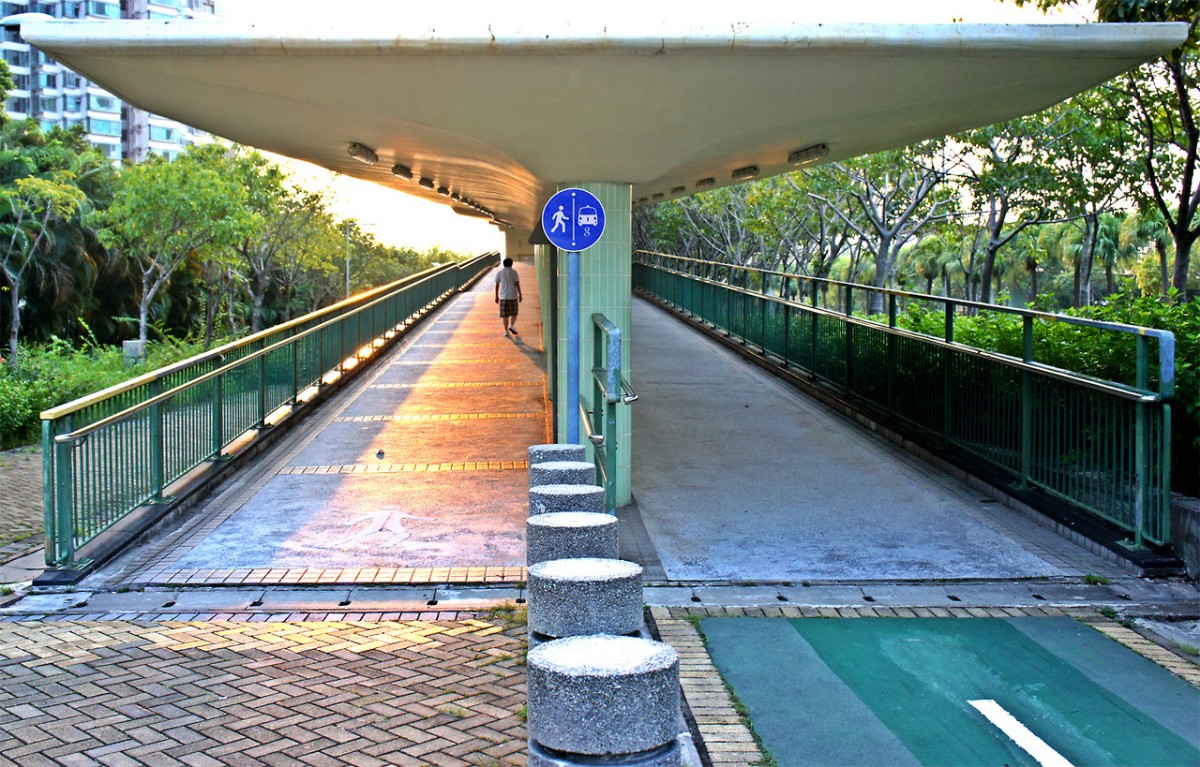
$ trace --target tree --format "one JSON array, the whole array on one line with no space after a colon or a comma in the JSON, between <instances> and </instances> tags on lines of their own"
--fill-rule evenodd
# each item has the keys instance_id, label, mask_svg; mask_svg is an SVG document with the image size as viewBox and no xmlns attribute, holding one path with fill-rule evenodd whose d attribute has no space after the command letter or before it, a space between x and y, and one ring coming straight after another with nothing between
<instances>
[{"instance_id":1,"label":"tree","mask_svg":"<svg viewBox=\"0 0 1200 767\"><path fill-rule=\"evenodd\" d=\"M1056 114L1052 111L1020 118L958 134L955 138L960 144L962 175L971 206L980 211L984 235L981 239L984 251L981 268L979 302L991 302L991 285L1000 250L1008 245L1028 227L1038 224L1044 219L1044 197L1054 180L1041 156L1058 139ZM1012 215L1020 216L1016 224L1009 224Z\"/></svg>"},{"instance_id":2,"label":"tree","mask_svg":"<svg viewBox=\"0 0 1200 767\"><path fill-rule=\"evenodd\" d=\"M1188 23L1188 38L1183 45L1104 87L1098 110L1105 119L1124 125L1132 139L1125 156L1136 160L1145 182L1145 189L1134 187L1135 193L1159 211L1171 232L1175 253L1172 283L1182 296L1186 293L1192 246L1200 236L1200 129L1195 111L1200 100L1200 33L1200 5L1194 0L1094 0L1097 21L1116 23L1156 21L1174 21ZM1076 4L1075 0L1015 0L1019 6L1031 2L1043 9Z\"/></svg>"},{"instance_id":3,"label":"tree","mask_svg":"<svg viewBox=\"0 0 1200 767\"><path fill-rule=\"evenodd\" d=\"M904 149L891 150L830 166L841 179L847 194L861 217L851 216L835 201L822 194L813 194L812 198L826 205L863 239L869 241L875 264L872 285L879 288L892 285L900 250L927 225L942 215L955 199L945 190L935 193L952 168L942 139ZM868 311L874 313L882 312L883 302L881 293L871 292Z\"/></svg>"},{"instance_id":4,"label":"tree","mask_svg":"<svg viewBox=\"0 0 1200 767\"><path fill-rule=\"evenodd\" d=\"M51 178L32 177L17 179L13 186L0 188L0 242L0 268L8 285L10 304L9 363L13 368L17 366L22 304L21 295L27 270L31 267L50 236L51 221L72 218L84 203L85 197L82 191L72 183L70 174L64 171Z\"/></svg>"},{"instance_id":5,"label":"tree","mask_svg":"<svg viewBox=\"0 0 1200 767\"><path fill-rule=\"evenodd\" d=\"M192 253L203 257L204 251L226 249L246 232L250 215L245 187L224 171L224 147L214 144L203 147L194 147L171 162L155 157L141 164L127 167L123 173L112 203L101 215L101 240L110 247L118 248L137 264L141 285L138 310L138 339L146 342L151 306L176 271Z\"/></svg>"}]
</instances>

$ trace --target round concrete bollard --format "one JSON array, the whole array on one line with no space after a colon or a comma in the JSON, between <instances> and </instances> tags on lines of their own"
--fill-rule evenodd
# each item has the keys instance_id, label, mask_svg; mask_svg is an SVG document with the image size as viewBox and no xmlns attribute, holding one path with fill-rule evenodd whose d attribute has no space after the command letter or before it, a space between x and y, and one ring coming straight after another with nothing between
<instances>
[{"instance_id":1,"label":"round concrete bollard","mask_svg":"<svg viewBox=\"0 0 1200 767\"><path fill-rule=\"evenodd\" d=\"M549 484L545 485L532 486L529 491L529 515L535 515L559 512L588 512L605 513L605 489L597 485L571 484Z\"/></svg>"},{"instance_id":2,"label":"round concrete bollard","mask_svg":"<svg viewBox=\"0 0 1200 767\"><path fill-rule=\"evenodd\" d=\"M649 756L673 742L678 734L679 698L679 656L673 648L662 643L634 637L586 636L561 639L534 647L528 654L527 686L528 690L527 722L530 740L542 747L562 754L601 757L641 754Z\"/></svg>"},{"instance_id":3,"label":"round concrete bollard","mask_svg":"<svg viewBox=\"0 0 1200 767\"><path fill-rule=\"evenodd\" d=\"M639 631L643 623L642 567L638 564L617 559L577 558L554 560L531 565L528 570L528 626L533 640L543 641L563 637L599 634L614 635L629 635Z\"/></svg>"},{"instance_id":4,"label":"round concrete bollard","mask_svg":"<svg viewBox=\"0 0 1200 767\"><path fill-rule=\"evenodd\" d=\"M550 753L533 740L528 741L528 767L596 767L596 765L620 765L620 767L681 767L683 763L682 751L678 738L662 747L634 755L622 755L619 762L606 759L599 761L594 757L586 756L574 758L561 752Z\"/></svg>"},{"instance_id":5,"label":"round concrete bollard","mask_svg":"<svg viewBox=\"0 0 1200 767\"><path fill-rule=\"evenodd\" d=\"M581 445L566 443L532 445L528 449L529 465L560 461L586 461L586 447Z\"/></svg>"},{"instance_id":6,"label":"round concrete bollard","mask_svg":"<svg viewBox=\"0 0 1200 767\"><path fill-rule=\"evenodd\" d=\"M583 485L596 485L596 471L593 463L585 461L552 461L538 464L534 464L529 467L530 487L542 485L570 484Z\"/></svg>"},{"instance_id":7,"label":"round concrete bollard","mask_svg":"<svg viewBox=\"0 0 1200 767\"><path fill-rule=\"evenodd\" d=\"M589 512L558 512L528 517L526 526L527 564L532 565L551 560L582 558L619 559L619 541L616 517L608 514Z\"/></svg>"}]
</instances>

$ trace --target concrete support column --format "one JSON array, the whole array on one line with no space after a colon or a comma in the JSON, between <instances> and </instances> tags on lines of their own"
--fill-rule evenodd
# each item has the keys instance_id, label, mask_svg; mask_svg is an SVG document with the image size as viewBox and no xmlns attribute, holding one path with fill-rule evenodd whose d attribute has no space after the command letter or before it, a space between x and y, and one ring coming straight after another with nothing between
<instances>
[{"instance_id":1,"label":"concrete support column","mask_svg":"<svg viewBox=\"0 0 1200 767\"><path fill-rule=\"evenodd\" d=\"M511 230L505 230L505 255L515 261L532 263L535 259L535 246L530 243L530 233Z\"/></svg>"},{"instance_id":2,"label":"concrete support column","mask_svg":"<svg viewBox=\"0 0 1200 767\"><path fill-rule=\"evenodd\" d=\"M622 372L630 382L634 381L630 367L632 238L631 233L631 187L626 184L585 182L562 185L585 189L595 195L604 207L606 219L605 233L595 245L580 254L581 335L580 390L590 402L591 397L593 353L593 326L590 316L596 312L602 313L620 329L622 334ZM567 366L565 362L566 338L567 254L559 251L557 272L559 303L558 337L556 347L559 398L555 404L558 416L558 442L566 439L566 418L578 418L578 403L565 403ZM629 406L620 405L617 411L617 504L625 504L631 500L631 419ZM589 444L589 459L593 453Z\"/></svg>"}]
</instances>

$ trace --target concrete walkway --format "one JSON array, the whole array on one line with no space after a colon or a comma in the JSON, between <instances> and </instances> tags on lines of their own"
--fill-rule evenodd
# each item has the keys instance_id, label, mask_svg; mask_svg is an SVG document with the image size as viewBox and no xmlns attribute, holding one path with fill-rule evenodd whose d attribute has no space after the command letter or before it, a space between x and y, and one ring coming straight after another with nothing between
<instances>
[{"instance_id":1,"label":"concrete walkway","mask_svg":"<svg viewBox=\"0 0 1200 767\"><path fill-rule=\"evenodd\" d=\"M904 453L639 299L634 302L633 368L641 401L634 406L634 493L638 510L669 581L799 582L804 581L899 581L945 579L1018 579L1122 573L1120 569Z\"/></svg>"},{"instance_id":2,"label":"concrete walkway","mask_svg":"<svg viewBox=\"0 0 1200 767\"><path fill-rule=\"evenodd\" d=\"M212 498L178 530L87 580L85 587L250 586L371 585L520 582L524 580L524 522L527 515L527 446L550 441L536 281L530 265L518 265L527 297L521 307L520 338L505 337L495 302L489 273L468 293L455 297L300 430Z\"/></svg>"}]
</instances>

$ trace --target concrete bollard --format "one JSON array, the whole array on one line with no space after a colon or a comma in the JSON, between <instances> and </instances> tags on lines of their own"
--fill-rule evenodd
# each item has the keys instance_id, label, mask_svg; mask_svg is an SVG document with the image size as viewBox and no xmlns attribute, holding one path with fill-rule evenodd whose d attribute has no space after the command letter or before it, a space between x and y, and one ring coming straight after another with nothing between
<instances>
[{"instance_id":1,"label":"concrete bollard","mask_svg":"<svg viewBox=\"0 0 1200 767\"><path fill-rule=\"evenodd\" d=\"M530 487L542 485L568 484L585 485L596 485L596 469L593 463L586 461L551 461L538 464L534 464L529 467Z\"/></svg>"},{"instance_id":2,"label":"concrete bollard","mask_svg":"<svg viewBox=\"0 0 1200 767\"><path fill-rule=\"evenodd\" d=\"M535 515L559 512L586 512L605 513L605 489L598 485L563 484L533 485L529 491L529 515Z\"/></svg>"},{"instance_id":3,"label":"concrete bollard","mask_svg":"<svg viewBox=\"0 0 1200 767\"><path fill-rule=\"evenodd\" d=\"M565 767L571 765L613 763L643 767L677 767L682 762L677 736L680 705L679 660L676 650L662 643L634 637L582 636L556 640L531 649L528 656L528 719L530 767Z\"/></svg>"},{"instance_id":4,"label":"concrete bollard","mask_svg":"<svg viewBox=\"0 0 1200 767\"><path fill-rule=\"evenodd\" d=\"M531 643L548 641L562 637L598 634L617 635L637 634L643 623L642 566L617 559L577 558L552 560L531 565L528 570L528 621Z\"/></svg>"},{"instance_id":5,"label":"concrete bollard","mask_svg":"<svg viewBox=\"0 0 1200 767\"><path fill-rule=\"evenodd\" d=\"M558 512L531 516L526 521L527 564L532 565L551 560L582 558L619 559L619 541L616 517L608 514L589 512Z\"/></svg>"},{"instance_id":6,"label":"concrete bollard","mask_svg":"<svg viewBox=\"0 0 1200 767\"><path fill-rule=\"evenodd\" d=\"M543 463L561 461L586 461L586 447L581 445L565 443L532 445L528 449L528 457L530 466Z\"/></svg>"}]
</instances>

